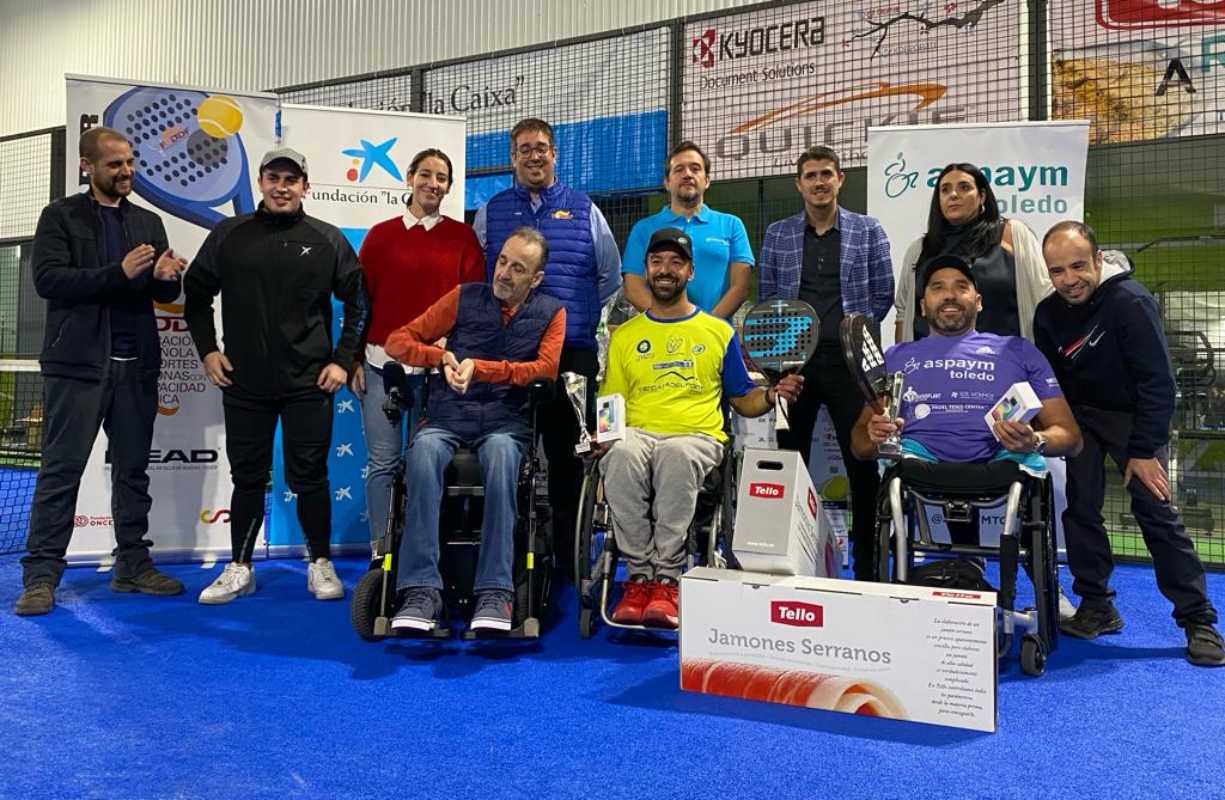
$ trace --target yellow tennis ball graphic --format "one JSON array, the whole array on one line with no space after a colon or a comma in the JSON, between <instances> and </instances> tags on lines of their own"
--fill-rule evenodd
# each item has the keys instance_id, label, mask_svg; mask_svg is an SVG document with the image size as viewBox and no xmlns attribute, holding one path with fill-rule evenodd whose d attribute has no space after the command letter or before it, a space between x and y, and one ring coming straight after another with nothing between
<instances>
[{"instance_id":1,"label":"yellow tennis ball graphic","mask_svg":"<svg viewBox=\"0 0 1225 800\"><path fill-rule=\"evenodd\" d=\"M849 492L849 479L844 475L835 475L825 482L821 488L820 493L824 500L833 501L841 501L847 499Z\"/></svg>"},{"instance_id":2,"label":"yellow tennis ball graphic","mask_svg":"<svg viewBox=\"0 0 1225 800\"><path fill-rule=\"evenodd\" d=\"M200 128L211 137L220 139L238 132L242 125L243 117L241 109L235 100L225 95L214 95L208 97L199 104L197 116Z\"/></svg>"}]
</instances>

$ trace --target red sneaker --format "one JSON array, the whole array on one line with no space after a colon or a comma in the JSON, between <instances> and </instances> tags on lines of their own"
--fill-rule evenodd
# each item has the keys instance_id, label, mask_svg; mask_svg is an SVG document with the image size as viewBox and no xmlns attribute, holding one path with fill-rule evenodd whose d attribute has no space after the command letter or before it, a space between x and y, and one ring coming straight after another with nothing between
<instances>
[{"instance_id":1,"label":"red sneaker","mask_svg":"<svg viewBox=\"0 0 1225 800\"><path fill-rule=\"evenodd\" d=\"M679 620L678 599L678 584L674 579L661 578L654 585L649 602L646 606L643 618L644 624L662 628L674 629L678 627Z\"/></svg>"},{"instance_id":2,"label":"red sneaker","mask_svg":"<svg viewBox=\"0 0 1225 800\"><path fill-rule=\"evenodd\" d=\"M614 609L612 616L613 621L622 624L642 624L646 607L653 597L654 582L642 580L631 580L624 583L624 594Z\"/></svg>"}]
</instances>

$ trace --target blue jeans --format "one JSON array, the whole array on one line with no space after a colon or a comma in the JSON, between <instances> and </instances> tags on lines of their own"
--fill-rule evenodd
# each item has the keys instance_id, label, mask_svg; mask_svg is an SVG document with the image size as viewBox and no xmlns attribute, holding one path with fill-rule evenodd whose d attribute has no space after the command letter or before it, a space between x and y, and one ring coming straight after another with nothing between
<instances>
[{"instance_id":1,"label":"blue jeans","mask_svg":"<svg viewBox=\"0 0 1225 800\"><path fill-rule=\"evenodd\" d=\"M366 391L361 399L364 431L368 457L365 492L371 540L380 539L386 532L388 513L392 492L393 475L402 457L406 442L405 434L420 416L420 391L415 392L413 409L406 411L399 425L391 425L383 411L383 405L386 399L382 371L365 362ZM410 384L417 380L410 375Z\"/></svg>"},{"instance_id":2,"label":"blue jeans","mask_svg":"<svg viewBox=\"0 0 1225 800\"><path fill-rule=\"evenodd\" d=\"M531 438L527 425L515 423L503 426L470 441L442 428L427 425L417 433L407 454L406 479L408 491L405 528L399 551L397 588L428 587L443 589L443 584L438 570L440 509L443 499L443 475L457 448L466 444L477 451L482 471L484 501L481 541L473 589L478 592L493 589L513 591L514 532L517 515L517 486L519 470Z\"/></svg>"}]
</instances>

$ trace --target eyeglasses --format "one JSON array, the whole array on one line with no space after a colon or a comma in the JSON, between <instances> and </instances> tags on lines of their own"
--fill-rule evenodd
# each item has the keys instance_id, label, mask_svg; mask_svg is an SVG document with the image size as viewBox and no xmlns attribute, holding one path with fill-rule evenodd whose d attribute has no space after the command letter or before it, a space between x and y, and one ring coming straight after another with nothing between
<instances>
[{"instance_id":1,"label":"eyeglasses","mask_svg":"<svg viewBox=\"0 0 1225 800\"><path fill-rule=\"evenodd\" d=\"M515 148L515 152L522 157L529 157L534 154L540 156L547 155L552 149L552 145L545 143L539 143L535 145L521 145Z\"/></svg>"}]
</instances>

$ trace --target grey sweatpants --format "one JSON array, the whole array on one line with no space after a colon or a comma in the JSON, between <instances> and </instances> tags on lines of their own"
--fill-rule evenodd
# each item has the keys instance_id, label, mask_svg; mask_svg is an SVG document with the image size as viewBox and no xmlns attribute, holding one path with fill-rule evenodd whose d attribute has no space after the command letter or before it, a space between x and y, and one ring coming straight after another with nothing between
<instances>
[{"instance_id":1,"label":"grey sweatpants","mask_svg":"<svg viewBox=\"0 0 1225 800\"><path fill-rule=\"evenodd\" d=\"M685 559L685 542L695 511L697 496L706 476L722 459L722 445L713 438L703 435L660 435L636 428L627 428L625 439L615 443L601 461L605 497L611 511L617 545L627 560L629 576L653 580L660 577L678 578Z\"/></svg>"}]
</instances>

